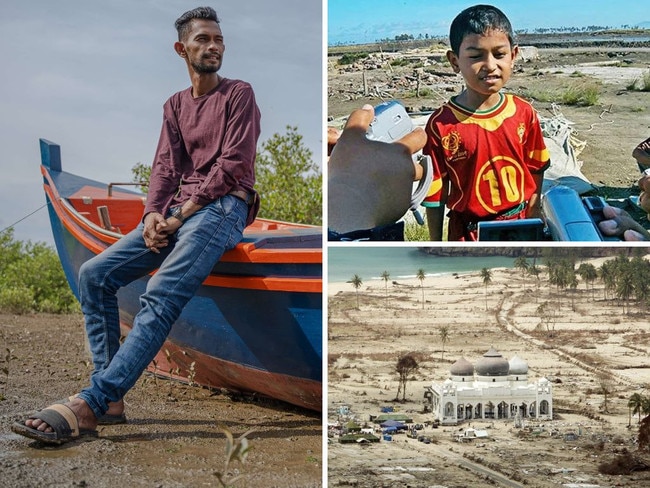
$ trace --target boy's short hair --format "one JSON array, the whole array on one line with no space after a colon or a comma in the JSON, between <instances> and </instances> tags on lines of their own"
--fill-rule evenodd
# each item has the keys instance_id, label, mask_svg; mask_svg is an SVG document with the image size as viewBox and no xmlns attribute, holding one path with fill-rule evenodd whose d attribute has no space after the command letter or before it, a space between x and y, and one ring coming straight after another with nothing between
<instances>
[{"instance_id":1,"label":"boy's short hair","mask_svg":"<svg viewBox=\"0 0 650 488\"><path fill-rule=\"evenodd\" d=\"M198 7L186 12L175 21L175 27L178 33L178 37L179 41L183 41L187 36L191 29L191 21L196 19L211 20L220 23L216 11L210 7Z\"/></svg>"},{"instance_id":2,"label":"boy's short hair","mask_svg":"<svg viewBox=\"0 0 650 488\"><path fill-rule=\"evenodd\" d=\"M467 35L476 34L482 35L491 30L501 31L507 35L511 46L514 45L514 36L511 24L507 17L502 11L495 7L490 5L475 5L464 10L456 16L451 25L450 30L450 43L453 52L458 54L462 41Z\"/></svg>"}]
</instances>

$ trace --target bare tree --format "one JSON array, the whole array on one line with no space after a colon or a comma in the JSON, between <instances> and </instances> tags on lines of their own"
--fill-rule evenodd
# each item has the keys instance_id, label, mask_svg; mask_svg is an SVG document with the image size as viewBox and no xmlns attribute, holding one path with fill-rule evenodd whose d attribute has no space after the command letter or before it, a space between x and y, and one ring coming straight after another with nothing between
<instances>
[{"instance_id":1,"label":"bare tree","mask_svg":"<svg viewBox=\"0 0 650 488\"><path fill-rule=\"evenodd\" d=\"M402 393L402 401L405 401L406 387L409 377L419 366L413 354L411 352L399 357L396 366L396 370L399 376L399 381L397 394L394 400L399 400L400 392Z\"/></svg>"},{"instance_id":2,"label":"bare tree","mask_svg":"<svg viewBox=\"0 0 650 488\"><path fill-rule=\"evenodd\" d=\"M612 392L612 385L609 377L603 375L599 375L599 381L600 387L603 398L602 411L605 413L609 413L609 398Z\"/></svg>"},{"instance_id":3,"label":"bare tree","mask_svg":"<svg viewBox=\"0 0 650 488\"><path fill-rule=\"evenodd\" d=\"M546 301L539 305L536 310L537 313L540 318L540 322L546 326L547 333L550 337L555 328L555 324L557 319L557 308L550 302Z\"/></svg>"}]
</instances>

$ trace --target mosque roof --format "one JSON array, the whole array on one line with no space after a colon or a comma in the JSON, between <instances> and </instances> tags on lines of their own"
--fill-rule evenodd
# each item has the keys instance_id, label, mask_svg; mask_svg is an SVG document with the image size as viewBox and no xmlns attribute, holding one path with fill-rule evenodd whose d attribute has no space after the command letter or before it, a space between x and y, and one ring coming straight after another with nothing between
<instances>
[{"instance_id":1,"label":"mosque roof","mask_svg":"<svg viewBox=\"0 0 650 488\"><path fill-rule=\"evenodd\" d=\"M509 374L510 366L507 360L497 351L492 346L483 356L482 358L477 361L474 367L478 375L483 376L506 376Z\"/></svg>"},{"instance_id":2,"label":"mosque roof","mask_svg":"<svg viewBox=\"0 0 650 488\"><path fill-rule=\"evenodd\" d=\"M528 374L528 366L527 362L522 359L516 355L509 361L509 375L520 374Z\"/></svg>"},{"instance_id":3,"label":"mosque roof","mask_svg":"<svg viewBox=\"0 0 650 488\"><path fill-rule=\"evenodd\" d=\"M450 367L450 371L451 375L456 376L473 376L474 372L474 367L468 360L463 357L461 357Z\"/></svg>"}]
</instances>

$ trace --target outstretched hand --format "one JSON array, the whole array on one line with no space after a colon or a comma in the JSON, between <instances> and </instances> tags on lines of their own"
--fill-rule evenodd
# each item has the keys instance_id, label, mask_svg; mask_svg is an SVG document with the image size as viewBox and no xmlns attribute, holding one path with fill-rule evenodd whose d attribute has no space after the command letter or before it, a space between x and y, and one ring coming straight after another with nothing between
<instances>
[{"instance_id":1,"label":"outstretched hand","mask_svg":"<svg viewBox=\"0 0 650 488\"><path fill-rule=\"evenodd\" d=\"M393 223L402 217L410 206L413 181L419 178L416 167L413 162L412 155L425 146L426 136L423 129L418 128L394 143L388 143L369 140L365 135L374 117L374 108L366 104L362 109L355 110L350 116L332 151L328 166L328 228L339 233L372 228Z\"/></svg>"}]
</instances>

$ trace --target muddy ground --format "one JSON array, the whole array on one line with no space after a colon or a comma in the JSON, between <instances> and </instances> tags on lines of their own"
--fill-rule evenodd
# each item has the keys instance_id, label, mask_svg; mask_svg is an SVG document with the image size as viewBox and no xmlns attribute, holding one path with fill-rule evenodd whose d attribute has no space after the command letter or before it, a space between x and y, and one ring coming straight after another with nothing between
<instances>
[{"instance_id":1,"label":"muddy ground","mask_svg":"<svg viewBox=\"0 0 650 488\"><path fill-rule=\"evenodd\" d=\"M547 117L560 113L572 122L576 139L586 144L576 159L582 162L582 172L595 187L594 193L611 200L610 204L636 212L624 199L630 195L639 195L636 185L640 172L631 154L635 146L650 136L650 91L640 91L638 81L635 89L631 89L632 81L641 79L645 73L650 73L650 47L591 47L573 48L539 49L537 58L524 51L517 63L515 72L506 87L507 91L517 94L532 102L542 116ZM370 57L350 65L338 65L340 56L328 56L328 113L330 126L342 126L341 118L365 103L375 105L384 100L396 98L414 113L428 113L462 89L462 77L454 74L446 59L444 46L397 53L373 53ZM570 105L562 102L561 96L570 88L590 86L597 86L598 98L591 106ZM632 214L648 228L650 225L642 212ZM420 97L416 96L419 78Z\"/></svg>"},{"instance_id":2,"label":"muddy ground","mask_svg":"<svg viewBox=\"0 0 650 488\"><path fill-rule=\"evenodd\" d=\"M574 292L557 292L543 274L540 282L512 270L493 270L491 285L484 286L478 272L445 281L428 275L421 290L419 283L386 285L380 280L364 283L358 297L350 284L329 295L328 367L328 456L329 486L366 488L389 487L429 488L434 486L451 488L490 486L551 488L560 486L577 488L650 487L650 455L637 449L638 419L626 405L632 393L648 394L650 340L647 309L633 305L623 313L621 302L606 294L600 282L589 288L582 281ZM450 376L449 367L462 356L474 364L492 345L508 360L517 355L529 364L528 382L547 377L553 388L553 421L526 419L521 427L511 420L472 420L456 426L433 427L434 414L424 409L424 388L434 382L441 384ZM371 417L379 415L387 406L427 427L417 433L432 439L430 444L399 434L375 444L340 444L336 427L353 421L362 427L374 427ZM417 358L419 367L409 377L404 401L396 401L398 386L396 359L409 352ZM488 431L488 438L459 443L454 436L469 427ZM543 303L554 303L554 323L542 326L536 309ZM624 474L613 474L600 466L627 466ZM448 340L443 345L439 333L442 326L448 327Z\"/></svg>"},{"instance_id":3,"label":"muddy ground","mask_svg":"<svg viewBox=\"0 0 650 488\"><path fill-rule=\"evenodd\" d=\"M296 487L322 487L322 443L320 414L275 401L232 396L161 379L145 374L126 397L129 424L99 427L99 440L51 448L10 432L10 424L57 400L79 391L86 383L91 369L85 343L82 318L78 315L36 315L22 316L0 315L0 372L2 376L0 410L0 485L13 488L43 486L72 487L90 487L143 486L152 487L221 486L215 473L224 471L226 438L220 426L225 426L236 438L250 430L248 437L251 449L245 463L232 463L227 475L229 481L241 475L231 486Z\"/></svg>"}]
</instances>

